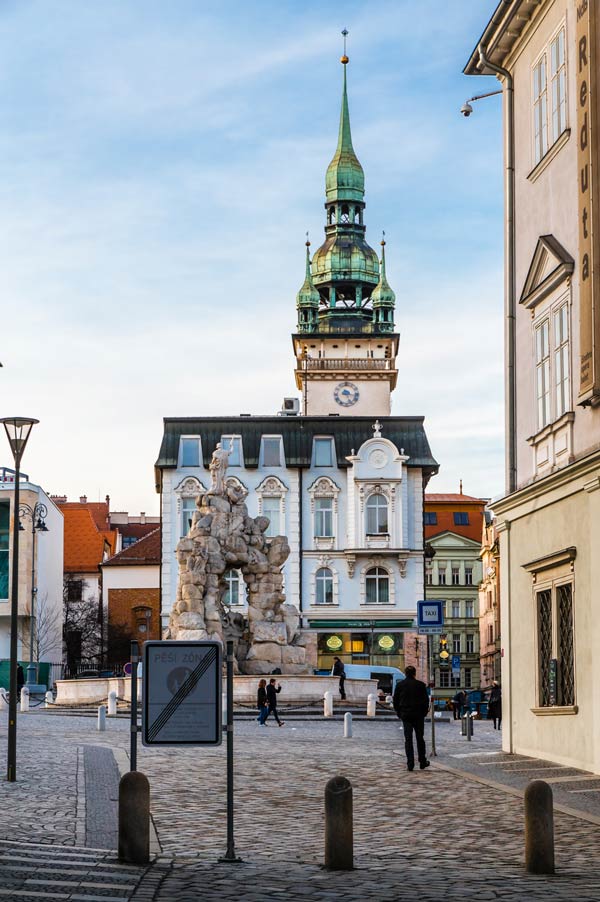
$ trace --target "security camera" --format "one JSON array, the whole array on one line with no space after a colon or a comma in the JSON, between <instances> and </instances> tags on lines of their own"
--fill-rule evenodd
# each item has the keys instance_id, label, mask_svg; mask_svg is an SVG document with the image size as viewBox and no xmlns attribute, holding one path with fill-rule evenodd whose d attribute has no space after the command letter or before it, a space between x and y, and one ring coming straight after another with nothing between
<instances>
[{"instance_id":1,"label":"security camera","mask_svg":"<svg viewBox=\"0 0 600 902\"><path fill-rule=\"evenodd\" d=\"M469 102L465 102L461 108L460 112L464 117L468 117L472 114L473 110L472 106Z\"/></svg>"}]
</instances>

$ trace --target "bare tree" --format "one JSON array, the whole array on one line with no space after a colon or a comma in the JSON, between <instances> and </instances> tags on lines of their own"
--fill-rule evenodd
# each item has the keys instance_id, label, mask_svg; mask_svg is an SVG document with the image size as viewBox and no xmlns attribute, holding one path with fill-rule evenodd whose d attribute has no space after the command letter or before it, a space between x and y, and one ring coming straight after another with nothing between
<instances>
[{"instance_id":1,"label":"bare tree","mask_svg":"<svg viewBox=\"0 0 600 902\"><path fill-rule=\"evenodd\" d=\"M27 624L20 627L19 632L19 637L23 647L29 652L31 640L31 632L33 628L33 661L39 663L41 658L49 656L50 652L55 652L54 656L59 655L62 643L62 624L61 609L49 603L47 592L37 597L34 610L34 617L31 616L31 602L26 613L29 618Z\"/></svg>"},{"instance_id":2,"label":"bare tree","mask_svg":"<svg viewBox=\"0 0 600 902\"><path fill-rule=\"evenodd\" d=\"M85 597L86 581L74 577L70 574L66 574L64 579L63 598L63 636L67 667L72 669L83 659L101 659L103 652L101 638L101 616L98 597L94 596Z\"/></svg>"}]
</instances>

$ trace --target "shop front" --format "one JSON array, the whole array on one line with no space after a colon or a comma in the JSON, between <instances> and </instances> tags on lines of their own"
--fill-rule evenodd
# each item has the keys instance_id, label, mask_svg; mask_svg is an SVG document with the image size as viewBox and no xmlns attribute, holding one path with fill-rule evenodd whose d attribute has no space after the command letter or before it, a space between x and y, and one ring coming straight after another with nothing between
<instances>
[{"instance_id":1,"label":"shop front","mask_svg":"<svg viewBox=\"0 0 600 902\"><path fill-rule=\"evenodd\" d=\"M360 664L372 666L386 666L404 669L404 633L414 629L412 621L406 620L384 621L368 620L346 621L314 621L309 621L310 628L317 632L317 665L319 671L330 672L336 655L345 664Z\"/></svg>"}]
</instances>

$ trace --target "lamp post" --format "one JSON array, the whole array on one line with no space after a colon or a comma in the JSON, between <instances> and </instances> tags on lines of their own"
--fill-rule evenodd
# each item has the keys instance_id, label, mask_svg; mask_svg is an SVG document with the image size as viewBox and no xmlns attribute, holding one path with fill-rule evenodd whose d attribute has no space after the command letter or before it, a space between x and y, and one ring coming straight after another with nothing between
<instances>
[{"instance_id":1,"label":"lamp post","mask_svg":"<svg viewBox=\"0 0 600 902\"><path fill-rule=\"evenodd\" d=\"M16 782L16 753L17 725L16 721L17 705L17 668L18 606L19 520L20 464L32 427L39 422L37 419L13 417L0 419L4 426L14 459L15 467L15 480L13 510L13 538L11 582L11 612L9 709L7 740L7 781Z\"/></svg>"},{"instance_id":2,"label":"lamp post","mask_svg":"<svg viewBox=\"0 0 600 902\"><path fill-rule=\"evenodd\" d=\"M39 687L37 683L38 664L37 657L34 653L34 644L36 629L36 610L35 610L37 591L35 575L36 549L36 532L49 532L45 522L48 512L46 505L38 501L33 508L28 504L24 503L19 506L19 530L25 530L21 522L25 519L30 520L32 525L32 553L31 576L31 611L29 645L29 663L27 667L27 675L26 684L30 693L39 692L47 687Z\"/></svg>"}]
</instances>

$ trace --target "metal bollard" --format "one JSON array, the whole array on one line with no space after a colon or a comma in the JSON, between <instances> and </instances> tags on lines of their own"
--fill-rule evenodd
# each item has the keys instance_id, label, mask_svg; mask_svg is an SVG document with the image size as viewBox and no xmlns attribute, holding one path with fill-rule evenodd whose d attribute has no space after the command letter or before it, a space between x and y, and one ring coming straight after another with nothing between
<instances>
[{"instance_id":1,"label":"metal bollard","mask_svg":"<svg viewBox=\"0 0 600 902\"><path fill-rule=\"evenodd\" d=\"M367 717L376 717L376 695L372 693L367 696Z\"/></svg>"},{"instance_id":2,"label":"metal bollard","mask_svg":"<svg viewBox=\"0 0 600 902\"><path fill-rule=\"evenodd\" d=\"M344 738L352 738L352 714L348 711L344 716Z\"/></svg>"},{"instance_id":3,"label":"metal bollard","mask_svg":"<svg viewBox=\"0 0 600 902\"><path fill-rule=\"evenodd\" d=\"M525 864L527 872L537 874L551 874L555 873L553 806L552 788L544 781L536 780L528 784L524 792L525 814Z\"/></svg>"},{"instance_id":4,"label":"metal bollard","mask_svg":"<svg viewBox=\"0 0 600 902\"><path fill-rule=\"evenodd\" d=\"M25 686L21 689L20 700L20 707L21 713L25 713L29 711L29 689Z\"/></svg>"},{"instance_id":5,"label":"metal bollard","mask_svg":"<svg viewBox=\"0 0 600 902\"><path fill-rule=\"evenodd\" d=\"M97 731L106 731L106 706L102 705L98 709Z\"/></svg>"},{"instance_id":6,"label":"metal bollard","mask_svg":"<svg viewBox=\"0 0 600 902\"><path fill-rule=\"evenodd\" d=\"M52 706L53 704L53 694L50 690L46 692L45 697L45 707L47 708Z\"/></svg>"},{"instance_id":7,"label":"metal bollard","mask_svg":"<svg viewBox=\"0 0 600 902\"><path fill-rule=\"evenodd\" d=\"M108 693L108 710L107 712L108 716L112 717L116 716L117 712L117 694L114 690Z\"/></svg>"},{"instance_id":8,"label":"metal bollard","mask_svg":"<svg viewBox=\"0 0 600 902\"><path fill-rule=\"evenodd\" d=\"M119 861L134 864L145 864L149 862L150 852L150 798L149 783L147 777L141 772L133 771L125 774L121 779L119 785L118 840L118 855Z\"/></svg>"},{"instance_id":9,"label":"metal bollard","mask_svg":"<svg viewBox=\"0 0 600 902\"><path fill-rule=\"evenodd\" d=\"M333 692L329 690L324 693L324 716L329 717L333 716Z\"/></svg>"},{"instance_id":10,"label":"metal bollard","mask_svg":"<svg viewBox=\"0 0 600 902\"><path fill-rule=\"evenodd\" d=\"M351 783L345 777L337 776L328 781L325 790L325 868L331 870L353 870L353 804Z\"/></svg>"}]
</instances>

